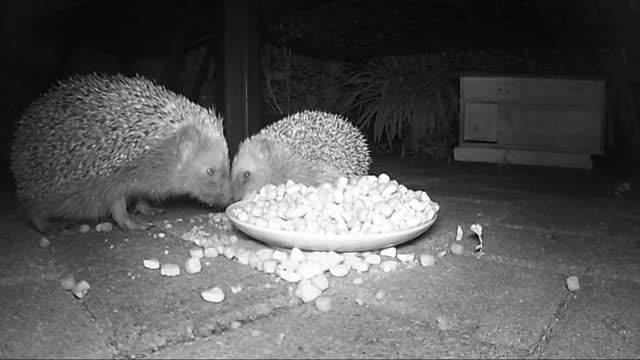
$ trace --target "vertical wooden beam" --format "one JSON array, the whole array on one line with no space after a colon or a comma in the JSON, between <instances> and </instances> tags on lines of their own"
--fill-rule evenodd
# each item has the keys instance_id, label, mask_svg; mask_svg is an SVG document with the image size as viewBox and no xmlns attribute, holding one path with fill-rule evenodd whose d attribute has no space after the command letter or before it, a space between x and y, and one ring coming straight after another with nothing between
<instances>
[{"instance_id":1,"label":"vertical wooden beam","mask_svg":"<svg viewBox=\"0 0 640 360\"><path fill-rule=\"evenodd\" d=\"M229 146L230 156L234 156L241 141L248 136L258 131L263 126L262 111L262 100L261 67L260 52L261 46L260 2L253 0L219 0L221 19L219 33L220 50L216 59L216 69L220 71L217 77L217 86L218 110L225 118L225 132Z\"/></svg>"},{"instance_id":2,"label":"vertical wooden beam","mask_svg":"<svg viewBox=\"0 0 640 360\"><path fill-rule=\"evenodd\" d=\"M187 6L187 10L186 12L179 21L176 33L171 46L169 55L165 65L163 76L163 82L166 87L172 90L178 91L177 77L184 60L184 55L192 30L194 26L199 6L199 0L189 0Z\"/></svg>"}]
</instances>

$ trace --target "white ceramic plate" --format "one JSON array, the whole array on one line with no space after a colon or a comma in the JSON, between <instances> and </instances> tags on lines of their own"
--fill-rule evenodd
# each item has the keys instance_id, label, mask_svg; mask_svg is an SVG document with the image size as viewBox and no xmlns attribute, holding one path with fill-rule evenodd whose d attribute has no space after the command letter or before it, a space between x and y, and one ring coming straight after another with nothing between
<instances>
[{"instance_id":1,"label":"white ceramic plate","mask_svg":"<svg viewBox=\"0 0 640 360\"><path fill-rule=\"evenodd\" d=\"M356 251L365 251L381 249L386 247L395 246L415 238L425 232L437 220L437 212L431 220L417 227L396 232L380 234L356 235L345 234L341 235L312 234L306 233L277 230L255 226L248 223L239 221L234 215L234 209L243 206L244 201L240 201L229 206L226 210L226 214L237 228L248 235L271 246L283 248L291 248L296 247L302 250L321 251L335 251L339 252Z\"/></svg>"}]
</instances>

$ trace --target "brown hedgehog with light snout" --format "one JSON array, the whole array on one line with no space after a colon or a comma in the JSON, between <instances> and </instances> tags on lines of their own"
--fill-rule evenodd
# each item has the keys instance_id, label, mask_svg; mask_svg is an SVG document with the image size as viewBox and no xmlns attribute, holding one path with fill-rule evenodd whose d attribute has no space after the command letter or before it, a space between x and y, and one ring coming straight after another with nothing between
<instances>
[{"instance_id":1,"label":"brown hedgehog with light snout","mask_svg":"<svg viewBox=\"0 0 640 360\"><path fill-rule=\"evenodd\" d=\"M151 207L148 201L157 202L172 196L188 195L209 205L227 205L231 199L228 147L223 132L222 120L213 110L204 108L140 76L106 75L91 74L73 76L60 82L29 106L19 120L11 150L11 169L17 183L17 194L28 221L43 234L56 233L63 229L63 221L96 220L109 216L124 230L141 230L150 228L154 223L135 218L129 213L128 206L144 215L155 215L163 210Z\"/></svg>"},{"instance_id":2,"label":"brown hedgehog with light snout","mask_svg":"<svg viewBox=\"0 0 640 360\"><path fill-rule=\"evenodd\" d=\"M367 174L371 163L369 149L364 135L350 122L338 115L316 111L303 111L284 118L264 128L259 132L243 141L232 163L231 177L234 200L243 200L266 184L280 185L289 180L311 186L317 186L323 183L335 181L340 176L358 176Z\"/></svg>"}]
</instances>

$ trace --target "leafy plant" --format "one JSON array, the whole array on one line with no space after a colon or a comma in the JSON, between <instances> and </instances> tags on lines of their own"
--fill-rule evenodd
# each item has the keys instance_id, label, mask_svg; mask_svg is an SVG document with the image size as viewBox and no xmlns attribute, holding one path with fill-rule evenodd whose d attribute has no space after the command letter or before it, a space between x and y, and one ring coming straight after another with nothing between
<instances>
[{"instance_id":1,"label":"leafy plant","mask_svg":"<svg viewBox=\"0 0 640 360\"><path fill-rule=\"evenodd\" d=\"M373 128L373 141L378 144L385 139L391 148L393 139L407 137L415 145L420 137L449 133L454 128L458 118L458 105L457 82L451 80L447 64L441 56L420 55L416 56L395 56L374 58L366 61L347 79L345 86L353 90L346 102L346 111L353 112L356 124L363 128Z\"/></svg>"}]
</instances>

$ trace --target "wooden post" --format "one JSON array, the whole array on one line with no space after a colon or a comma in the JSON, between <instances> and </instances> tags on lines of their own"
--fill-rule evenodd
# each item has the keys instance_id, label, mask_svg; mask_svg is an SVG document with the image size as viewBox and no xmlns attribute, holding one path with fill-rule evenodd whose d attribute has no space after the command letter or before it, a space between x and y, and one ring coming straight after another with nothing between
<instances>
[{"instance_id":1,"label":"wooden post","mask_svg":"<svg viewBox=\"0 0 640 360\"><path fill-rule=\"evenodd\" d=\"M236 153L238 146L243 139L259 130L263 126L262 113L262 91L260 49L261 49L259 8L260 2L253 0L219 0L220 11L219 48L216 58L217 80L217 95L218 111L224 116L225 130L231 158Z\"/></svg>"}]
</instances>

